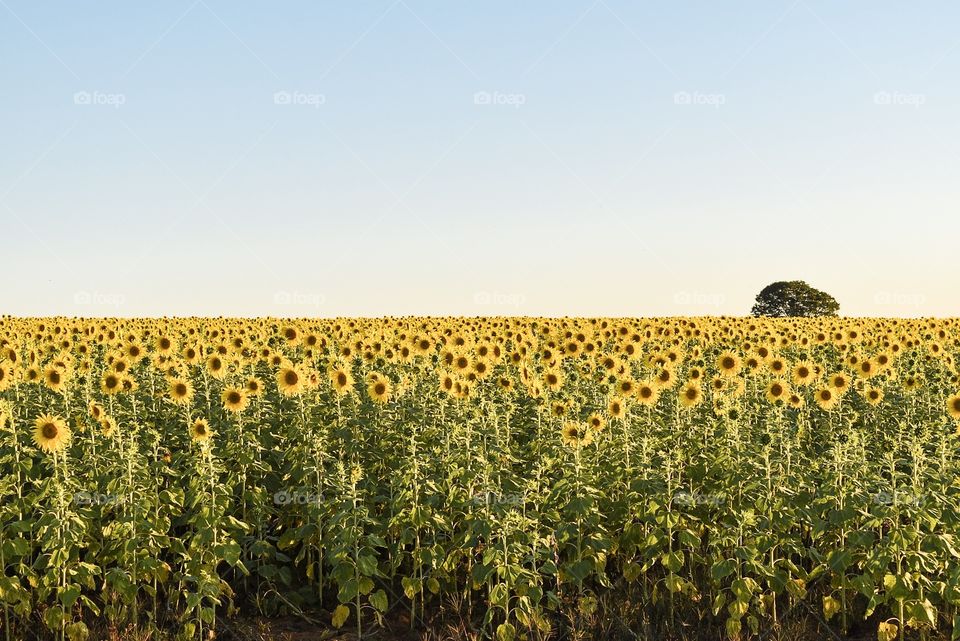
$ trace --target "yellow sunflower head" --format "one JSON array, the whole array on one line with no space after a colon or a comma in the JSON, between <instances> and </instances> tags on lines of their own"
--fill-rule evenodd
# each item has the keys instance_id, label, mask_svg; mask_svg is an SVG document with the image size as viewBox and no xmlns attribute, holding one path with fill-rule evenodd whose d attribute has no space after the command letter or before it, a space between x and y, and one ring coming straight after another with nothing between
<instances>
[{"instance_id":1,"label":"yellow sunflower head","mask_svg":"<svg viewBox=\"0 0 960 641\"><path fill-rule=\"evenodd\" d=\"M234 413L240 413L249 405L249 398L245 391L241 389L231 387L224 390L221 396L221 400L225 409Z\"/></svg>"},{"instance_id":2,"label":"yellow sunflower head","mask_svg":"<svg viewBox=\"0 0 960 641\"><path fill-rule=\"evenodd\" d=\"M208 441L213 436L213 432L211 429L207 420L201 418L195 420L191 425L189 430L191 439L197 442L204 443Z\"/></svg>"},{"instance_id":3,"label":"yellow sunflower head","mask_svg":"<svg viewBox=\"0 0 960 641\"><path fill-rule=\"evenodd\" d=\"M948 398L947 403L947 409L949 416L956 420L960 420L960 392Z\"/></svg>"},{"instance_id":4,"label":"yellow sunflower head","mask_svg":"<svg viewBox=\"0 0 960 641\"><path fill-rule=\"evenodd\" d=\"M304 387L304 378L303 373L293 366L281 367L277 374L277 382L279 390L286 396L294 396L300 393Z\"/></svg>"},{"instance_id":5,"label":"yellow sunflower head","mask_svg":"<svg viewBox=\"0 0 960 641\"><path fill-rule=\"evenodd\" d=\"M561 438L564 445L574 448L578 448L591 443L593 439L592 432L588 427L572 422L566 422L561 429Z\"/></svg>"},{"instance_id":6,"label":"yellow sunflower head","mask_svg":"<svg viewBox=\"0 0 960 641\"><path fill-rule=\"evenodd\" d=\"M392 389L389 380L382 376L377 378L377 380L370 382L367 389L370 396L373 401L379 404L384 404L388 402L391 396Z\"/></svg>"},{"instance_id":7,"label":"yellow sunflower head","mask_svg":"<svg viewBox=\"0 0 960 641\"><path fill-rule=\"evenodd\" d=\"M54 453L63 449L69 440L71 433L69 428L66 423L62 418L47 414L44 414L36 419L33 440L37 447L46 452L50 453Z\"/></svg>"},{"instance_id":8,"label":"yellow sunflower head","mask_svg":"<svg viewBox=\"0 0 960 641\"><path fill-rule=\"evenodd\" d=\"M188 381L177 378L169 380L169 390L170 396L174 403L181 405L189 404L193 396L193 389L191 385Z\"/></svg>"}]
</instances>

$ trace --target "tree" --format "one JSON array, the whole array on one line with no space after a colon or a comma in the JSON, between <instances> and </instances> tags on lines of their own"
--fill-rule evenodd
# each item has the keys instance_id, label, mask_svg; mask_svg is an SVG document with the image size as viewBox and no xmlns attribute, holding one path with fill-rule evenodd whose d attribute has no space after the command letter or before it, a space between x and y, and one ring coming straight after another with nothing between
<instances>
[{"instance_id":1,"label":"tree","mask_svg":"<svg viewBox=\"0 0 960 641\"><path fill-rule=\"evenodd\" d=\"M839 309L839 304L831 295L810 286L805 281L779 281L766 286L757 297L751 313L755 316L782 317L805 317L836 316Z\"/></svg>"}]
</instances>

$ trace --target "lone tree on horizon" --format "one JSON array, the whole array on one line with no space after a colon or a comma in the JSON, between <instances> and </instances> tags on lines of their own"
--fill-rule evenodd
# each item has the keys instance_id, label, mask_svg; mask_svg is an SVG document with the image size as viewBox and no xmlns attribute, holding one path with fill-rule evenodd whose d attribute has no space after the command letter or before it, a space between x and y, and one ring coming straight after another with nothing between
<instances>
[{"instance_id":1,"label":"lone tree on horizon","mask_svg":"<svg viewBox=\"0 0 960 641\"><path fill-rule=\"evenodd\" d=\"M779 281L766 286L758 295L751 311L753 316L779 317L809 317L836 316L839 309L839 304L833 297L825 292L815 289L803 281Z\"/></svg>"}]
</instances>

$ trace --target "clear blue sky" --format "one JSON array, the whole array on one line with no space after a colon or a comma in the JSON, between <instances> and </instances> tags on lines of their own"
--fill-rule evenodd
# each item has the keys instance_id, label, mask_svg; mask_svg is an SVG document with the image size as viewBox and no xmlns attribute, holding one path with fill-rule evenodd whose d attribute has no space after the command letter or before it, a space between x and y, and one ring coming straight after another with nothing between
<instances>
[{"instance_id":1,"label":"clear blue sky","mask_svg":"<svg viewBox=\"0 0 960 641\"><path fill-rule=\"evenodd\" d=\"M801 278L834 294L847 315L960 315L960 180L960 32L960 6L953 2L786 0L723 2L345 0L340 2L181 0L154 3L0 0L0 218L4 264L0 285L3 313L90 315L284 315L483 314L586 315L745 314L758 290L772 280Z\"/></svg>"}]
</instances>

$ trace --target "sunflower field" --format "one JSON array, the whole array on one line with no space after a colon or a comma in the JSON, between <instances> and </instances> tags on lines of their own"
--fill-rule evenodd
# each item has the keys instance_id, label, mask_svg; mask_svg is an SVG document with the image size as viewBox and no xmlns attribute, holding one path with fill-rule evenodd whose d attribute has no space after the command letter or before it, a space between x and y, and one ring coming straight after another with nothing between
<instances>
[{"instance_id":1,"label":"sunflower field","mask_svg":"<svg viewBox=\"0 0 960 641\"><path fill-rule=\"evenodd\" d=\"M101 630L151 626L181 639L212 638L236 616L296 616L361 637L398 618L417 628L454 611L484 638L546 640L583 630L631 631L634 639L670 639L680 630L706 630L715 639L773 638L790 619L815 616L825 637L861 628L876 638L960 638L960 376L960 320L672 318L648 319L448 318L334 319L6 319L0 328L0 639L95 639Z\"/></svg>"}]
</instances>

